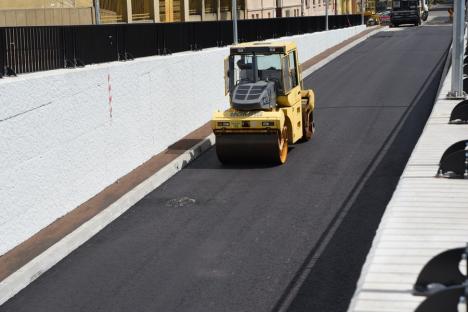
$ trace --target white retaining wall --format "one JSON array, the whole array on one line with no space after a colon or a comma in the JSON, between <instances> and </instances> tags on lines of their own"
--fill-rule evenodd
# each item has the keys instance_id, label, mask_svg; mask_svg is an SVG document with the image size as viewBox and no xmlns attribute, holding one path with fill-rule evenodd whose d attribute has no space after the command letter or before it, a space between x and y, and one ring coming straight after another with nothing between
<instances>
[{"instance_id":1,"label":"white retaining wall","mask_svg":"<svg viewBox=\"0 0 468 312\"><path fill-rule=\"evenodd\" d=\"M166 56L147 57L124 63L118 62L90 66L80 69L67 69L22 75L15 78L0 79L0 255L5 253L57 219L64 215L167 147L209 120L213 111L227 107L227 100L224 95L223 60L228 53L228 48L214 48L196 52L187 52ZM295 40L298 44L301 63L302 62L364 30L365 25L349 28L290 37L281 40Z\"/></svg>"}]
</instances>

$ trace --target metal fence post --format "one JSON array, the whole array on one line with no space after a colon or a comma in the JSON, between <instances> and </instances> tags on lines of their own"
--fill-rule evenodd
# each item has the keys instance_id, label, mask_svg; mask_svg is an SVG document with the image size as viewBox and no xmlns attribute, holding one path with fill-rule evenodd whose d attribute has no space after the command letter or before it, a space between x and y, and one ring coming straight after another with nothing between
<instances>
[{"instance_id":1,"label":"metal fence post","mask_svg":"<svg viewBox=\"0 0 468 312\"><path fill-rule=\"evenodd\" d=\"M232 0L232 10L231 15L232 13L233 29L233 42L234 44L238 44L238 38L237 19L237 2L236 0Z\"/></svg>"},{"instance_id":2,"label":"metal fence post","mask_svg":"<svg viewBox=\"0 0 468 312\"><path fill-rule=\"evenodd\" d=\"M6 28L0 28L0 78L5 74L6 70L6 63L7 59L6 54Z\"/></svg>"},{"instance_id":3,"label":"metal fence post","mask_svg":"<svg viewBox=\"0 0 468 312\"><path fill-rule=\"evenodd\" d=\"M452 47L452 73L451 90L447 96L450 98L464 98L465 94L463 90L463 66L464 30L465 26L464 17L464 13L465 5L464 0L455 0L454 3L453 36Z\"/></svg>"},{"instance_id":4,"label":"metal fence post","mask_svg":"<svg viewBox=\"0 0 468 312\"><path fill-rule=\"evenodd\" d=\"M95 14L96 24L98 24L98 26L101 22L100 11L100 0L94 0L95 8Z\"/></svg>"},{"instance_id":5,"label":"metal fence post","mask_svg":"<svg viewBox=\"0 0 468 312\"><path fill-rule=\"evenodd\" d=\"M364 2L365 1L361 0L360 4L361 2L361 25L364 25Z\"/></svg>"},{"instance_id":6,"label":"metal fence post","mask_svg":"<svg viewBox=\"0 0 468 312\"><path fill-rule=\"evenodd\" d=\"M329 29L329 15L328 10L329 4L329 0L325 0L326 5L325 9L326 8L325 12L326 14L325 19L326 17L325 26L325 30L328 31Z\"/></svg>"}]
</instances>

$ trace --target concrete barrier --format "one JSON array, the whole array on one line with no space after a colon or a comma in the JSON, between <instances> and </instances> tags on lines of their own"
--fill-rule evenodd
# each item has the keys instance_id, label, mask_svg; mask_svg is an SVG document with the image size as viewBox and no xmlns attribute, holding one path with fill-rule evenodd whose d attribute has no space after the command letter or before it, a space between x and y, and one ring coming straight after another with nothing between
<instances>
[{"instance_id":1,"label":"concrete barrier","mask_svg":"<svg viewBox=\"0 0 468 312\"><path fill-rule=\"evenodd\" d=\"M195 52L187 52L166 56L155 56L124 63L118 62L90 66L80 69L65 69L0 79L0 255L5 253L96 194L156 154L209 120L213 110L227 108L227 100L224 95L223 60L228 53L228 48L216 48ZM301 63L366 29L364 25L349 28L283 38L280 40L294 40L298 44Z\"/></svg>"}]
</instances>

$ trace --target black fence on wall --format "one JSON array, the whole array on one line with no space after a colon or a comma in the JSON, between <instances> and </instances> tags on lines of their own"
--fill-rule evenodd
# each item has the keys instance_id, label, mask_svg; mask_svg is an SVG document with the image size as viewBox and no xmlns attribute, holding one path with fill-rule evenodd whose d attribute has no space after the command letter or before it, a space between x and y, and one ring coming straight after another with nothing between
<instances>
[{"instance_id":1,"label":"black fence on wall","mask_svg":"<svg viewBox=\"0 0 468 312\"><path fill-rule=\"evenodd\" d=\"M206 22L161 23L73 26L23 27L0 27L0 76L79 66L98 63L123 60L154 55L161 55L185 51L202 49L212 47L226 46L232 43L232 21L212 21ZM325 30L325 16L320 16L300 17L246 20L238 20L239 42L260 40L298 34L310 33ZM335 29L359 25L361 21L361 15L334 15L329 17L329 29Z\"/></svg>"}]
</instances>

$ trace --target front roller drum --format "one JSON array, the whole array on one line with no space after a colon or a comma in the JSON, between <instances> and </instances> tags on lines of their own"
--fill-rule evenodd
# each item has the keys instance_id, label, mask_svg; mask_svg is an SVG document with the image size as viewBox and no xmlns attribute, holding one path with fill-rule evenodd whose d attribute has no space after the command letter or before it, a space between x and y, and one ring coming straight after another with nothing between
<instances>
[{"instance_id":1,"label":"front roller drum","mask_svg":"<svg viewBox=\"0 0 468 312\"><path fill-rule=\"evenodd\" d=\"M221 162L226 164L233 163L249 163L282 164L286 161L288 152L287 130L286 127L281 132L255 133L220 133L216 134L216 150L218 158Z\"/></svg>"}]
</instances>

